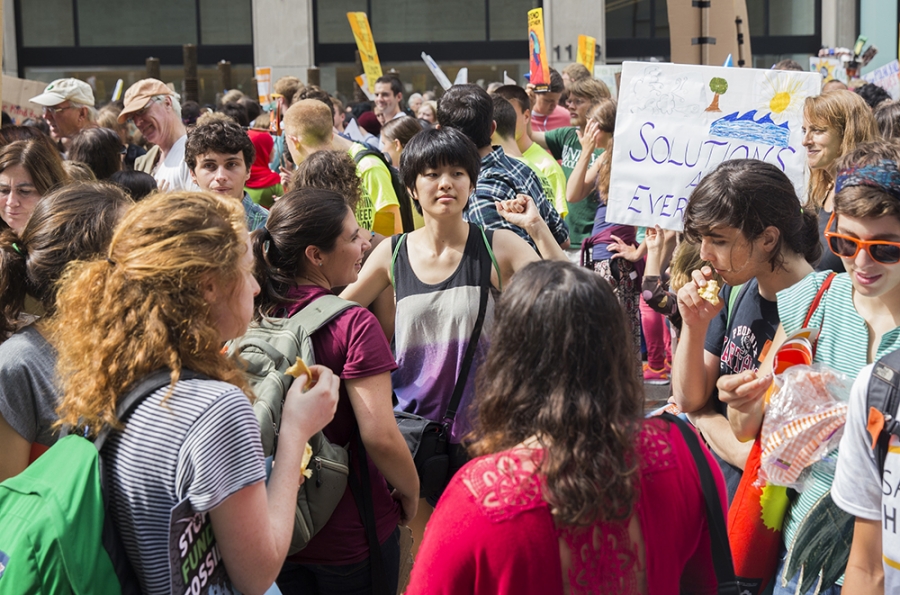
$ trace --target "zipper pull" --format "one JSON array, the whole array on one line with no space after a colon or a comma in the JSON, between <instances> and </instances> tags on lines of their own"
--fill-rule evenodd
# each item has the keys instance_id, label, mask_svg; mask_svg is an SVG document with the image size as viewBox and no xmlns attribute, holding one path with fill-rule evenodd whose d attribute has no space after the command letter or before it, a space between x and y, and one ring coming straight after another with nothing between
<instances>
[{"instance_id":1,"label":"zipper pull","mask_svg":"<svg viewBox=\"0 0 900 595\"><path fill-rule=\"evenodd\" d=\"M322 484L321 476L322 462L319 457L315 457L316 467L317 472L316 475L316 488L320 488Z\"/></svg>"}]
</instances>

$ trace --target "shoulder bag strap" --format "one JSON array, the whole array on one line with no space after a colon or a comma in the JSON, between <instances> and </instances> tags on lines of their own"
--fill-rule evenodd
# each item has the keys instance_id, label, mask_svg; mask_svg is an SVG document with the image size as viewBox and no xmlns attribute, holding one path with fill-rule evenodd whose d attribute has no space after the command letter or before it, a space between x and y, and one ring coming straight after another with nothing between
<instances>
[{"instance_id":1,"label":"shoulder bag strap","mask_svg":"<svg viewBox=\"0 0 900 595\"><path fill-rule=\"evenodd\" d=\"M668 413L664 413L660 416L677 426L690 450L698 471L706 505L707 517L711 540L713 565L717 579L719 595L739 595L739 589L735 576L731 550L726 529L725 518L715 481L712 472L695 433L684 421Z\"/></svg>"},{"instance_id":2,"label":"shoulder bag strap","mask_svg":"<svg viewBox=\"0 0 900 595\"><path fill-rule=\"evenodd\" d=\"M392 237L393 247L389 274L391 285L395 287L395 265L401 245L406 238L407 234L405 233Z\"/></svg>"},{"instance_id":3,"label":"shoulder bag strap","mask_svg":"<svg viewBox=\"0 0 900 595\"><path fill-rule=\"evenodd\" d=\"M823 296L830 286L837 273L831 272L825 279L820 287L811 303L801 328L807 328L810 322L812 317L817 309ZM812 356L815 357L818 340L812 345Z\"/></svg>"},{"instance_id":4,"label":"shoulder bag strap","mask_svg":"<svg viewBox=\"0 0 900 595\"><path fill-rule=\"evenodd\" d=\"M735 286L731 286L727 306L726 329L726 334L730 327L736 305L743 290L745 284Z\"/></svg>"},{"instance_id":5,"label":"shoulder bag strap","mask_svg":"<svg viewBox=\"0 0 900 595\"><path fill-rule=\"evenodd\" d=\"M452 425L459 406L480 337L486 313L488 297L490 286L490 271L492 264L492 259L480 258L481 268L481 285L479 309L476 321L467 347L454 390L443 419L445 424Z\"/></svg>"},{"instance_id":6,"label":"shoulder bag strap","mask_svg":"<svg viewBox=\"0 0 900 595\"><path fill-rule=\"evenodd\" d=\"M493 230L491 233L491 239L489 240L487 236L487 233L484 228L479 227L485 246L492 262L498 278L498 289L502 292L502 278L499 265L491 246L491 242L493 238Z\"/></svg>"},{"instance_id":7,"label":"shoulder bag strap","mask_svg":"<svg viewBox=\"0 0 900 595\"><path fill-rule=\"evenodd\" d=\"M891 435L900 435L900 422L894 418L900 399L900 351L894 351L885 355L875 363L867 388L865 415L873 408L884 415L884 427L875 439L874 448L880 475L884 473L884 465Z\"/></svg>"},{"instance_id":8,"label":"shoulder bag strap","mask_svg":"<svg viewBox=\"0 0 900 595\"><path fill-rule=\"evenodd\" d=\"M377 534L377 529L373 505L371 484L366 453L358 428L356 434L357 446L356 450L360 475L359 479L351 470L348 476L348 483L363 523L370 552L369 558L372 584L371 594L376 595L393 595L388 592L387 575Z\"/></svg>"}]
</instances>

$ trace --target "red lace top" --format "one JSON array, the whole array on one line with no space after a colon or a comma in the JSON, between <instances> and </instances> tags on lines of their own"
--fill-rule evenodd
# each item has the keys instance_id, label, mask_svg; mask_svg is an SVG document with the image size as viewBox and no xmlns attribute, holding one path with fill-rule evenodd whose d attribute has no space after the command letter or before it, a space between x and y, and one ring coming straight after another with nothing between
<instances>
[{"instance_id":1,"label":"red lace top","mask_svg":"<svg viewBox=\"0 0 900 595\"><path fill-rule=\"evenodd\" d=\"M637 450L641 458L639 498L630 519L619 522L598 522L587 528L557 527L541 492L541 477L533 473L542 451L513 450L474 459L453 478L430 521L412 573L407 595L426 594L550 594L561 593L646 594L717 593L704 500L695 464L678 428L660 419L645 420ZM724 481L709 451L705 452L718 485L723 511L726 507ZM563 558L568 572L563 578Z\"/></svg>"}]
</instances>

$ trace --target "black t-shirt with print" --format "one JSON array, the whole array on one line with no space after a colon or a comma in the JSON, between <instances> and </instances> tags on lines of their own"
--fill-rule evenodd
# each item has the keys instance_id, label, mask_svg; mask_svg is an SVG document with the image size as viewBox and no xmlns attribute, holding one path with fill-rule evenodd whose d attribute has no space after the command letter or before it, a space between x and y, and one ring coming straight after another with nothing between
<instances>
[{"instance_id":1,"label":"black t-shirt with print","mask_svg":"<svg viewBox=\"0 0 900 595\"><path fill-rule=\"evenodd\" d=\"M757 281L755 277L739 288L733 304L730 325L728 321L728 302L734 288L726 285L719 296L725 305L717 317L710 322L705 341L705 350L720 358L719 371L720 376L758 369L776 333L780 320L776 302L764 299L760 294ZM742 471L723 460L713 451L725 478L730 503L740 482ZM718 399L718 392L715 388L711 397L718 412L727 415L727 406Z\"/></svg>"}]
</instances>

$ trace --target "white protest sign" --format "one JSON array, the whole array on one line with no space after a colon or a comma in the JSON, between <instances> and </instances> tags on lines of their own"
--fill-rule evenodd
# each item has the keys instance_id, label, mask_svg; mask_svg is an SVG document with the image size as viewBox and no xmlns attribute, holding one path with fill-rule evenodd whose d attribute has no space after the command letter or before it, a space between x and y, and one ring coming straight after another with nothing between
<instances>
[{"instance_id":1,"label":"white protest sign","mask_svg":"<svg viewBox=\"0 0 900 595\"><path fill-rule=\"evenodd\" d=\"M810 71L820 73L824 82L828 82L832 80L837 80L846 84L849 80L843 61L837 57L810 57Z\"/></svg>"},{"instance_id":2,"label":"white protest sign","mask_svg":"<svg viewBox=\"0 0 900 595\"><path fill-rule=\"evenodd\" d=\"M617 76L621 75L622 69L622 65L595 65L593 69L593 78L597 79L605 83L609 89L613 98L616 98L618 93Z\"/></svg>"},{"instance_id":3,"label":"white protest sign","mask_svg":"<svg viewBox=\"0 0 900 595\"><path fill-rule=\"evenodd\" d=\"M463 66L458 72L455 78L453 83L454 85L461 84L468 84L468 68Z\"/></svg>"},{"instance_id":4,"label":"white protest sign","mask_svg":"<svg viewBox=\"0 0 900 595\"><path fill-rule=\"evenodd\" d=\"M893 61L863 76L864 80L880 87L887 91L893 100L900 98L900 62L893 60Z\"/></svg>"},{"instance_id":5,"label":"white protest sign","mask_svg":"<svg viewBox=\"0 0 900 595\"><path fill-rule=\"evenodd\" d=\"M780 168L792 182L801 200L805 197L807 172L806 152L801 143L802 110L805 98L820 93L821 77L816 73L670 64L627 62L623 65L614 139L607 220L616 223L682 230L684 211L691 192L701 179L723 161L748 158L763 160Z\"/></svg>"},{"instance_id":6,"label":"white protest sign","mask_svg":"<svg viewBox=\"0 0 900 595\"><path fill-rule=\"evenodd\" d=\"M40 95L45 90L47 83L24 79L3 75L2 80L2 108L12 119L15 124L20 124L28 118L38 119L42 117L42 106L29 102L30 98Z\"/></svg>"},{"instance_id":7,"label":"white protest sign","mask_svg":"<svg viewBox=\"0 0 900 595\"><path fill-rule=\"evenodd\" d=\"M440 67L430 55L422 51L421 57L427 66L444 90L448 90L452 85L449 79Z\"/></svg>"}]
</instances>

